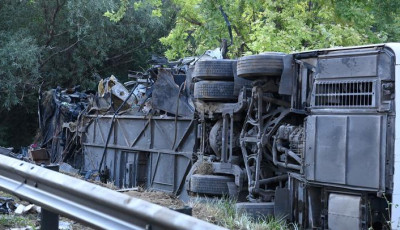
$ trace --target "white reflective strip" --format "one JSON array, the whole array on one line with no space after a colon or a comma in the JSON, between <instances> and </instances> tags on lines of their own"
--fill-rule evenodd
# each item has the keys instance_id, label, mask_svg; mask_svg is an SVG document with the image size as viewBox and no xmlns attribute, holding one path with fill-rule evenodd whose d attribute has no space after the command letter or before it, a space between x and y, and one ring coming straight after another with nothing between
<instances>
[{"instance_id":1,"label":"white reflective strip","mask_svg":"<svg viewBox=\"0 0 400 230\"><path fill-rule=\"evenodd\" d=\"M393 191L392 197L391 216L391 225L392 229L400 229L400 93L396 93L397 89L400 89L400 43L388 43L384 46L391 48L395 55L395 60L396 64L395 69L395 111L396 115L395 120L395 131L394 162Z\"/></svg>"},{"instance_id":2,"label":"white reflective strip","mask_svg":"<svg viewBox=\"0 0 400 230\"><path fill-rule=\"evenodd\" d=\"M400 43L386 43L385 46L391 48L395 54L396 58L396 65L400 64ZM397 75L396 78L397 80Z\"/></svg>"},{"instance_id":3,"label":"white reflective strip","mask_svg":"<svg viewBox=\"0 0 400 230\"><path fill-rule=\"evenodd\" d=\"M400 229L400 115L400 93L395 92L395 107L396 112L395 123L395 144L394 149L395 155L393 183L394 183L392 199L391 216L392 229ZM400 65L396 65L395 70L395 90L400 89ZM400 59L400 54L398 57L396 54L396 59Z\"/></svg>"}]
</instances>

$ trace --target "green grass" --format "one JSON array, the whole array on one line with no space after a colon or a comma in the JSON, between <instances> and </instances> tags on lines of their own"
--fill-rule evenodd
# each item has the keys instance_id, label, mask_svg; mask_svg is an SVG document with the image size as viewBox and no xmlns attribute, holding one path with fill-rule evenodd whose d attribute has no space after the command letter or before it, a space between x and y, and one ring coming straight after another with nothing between
<instances>
[{"instance_id":1,"label":"green grass","mask_svg":"<svg viewBox=\"0 0 400 230\"><path fill-rule=\"evenodd\" d=\"M25 227L29 226L34 229L35 223L36 222L32 217L28 216L24 216L8 215L0 215L0 229L20 227Z\"/></svg>"},{"instance_id":2,"label":"green grass","mask_svg":"<svg viewBox=\"0 0 400 230\"><path fill-rule=\"evenodd\" d=\"M255 220L245 214L236 214L235 207L235 201L228 198L216 200L211 200L207 202L201 202L198 200L193 201L191 205L194 211L193 216L229 229L235 229L242 230L246 229L257 230L273 230L294 229L298 229L296 225L286 223L284 220L267 217L262 218Z\"/></svg>"},{"instance_id":3,"label":"green grass","mask_svg":"<svg viewBox=\"0 0 400 230\"><path fill-rule=\"evenodd\" d=\"M21 228L25 227L29 227L32 229L36 229L35 227L37 223L37 214L16 215L12 214L8 215L9 214L0 214L0 229L4 229L21 227ZM16 203L27 205L27 202L22 201L18 198L10 194L0 191L0 196L12 198Z\"/></svg>"}]
</instances>

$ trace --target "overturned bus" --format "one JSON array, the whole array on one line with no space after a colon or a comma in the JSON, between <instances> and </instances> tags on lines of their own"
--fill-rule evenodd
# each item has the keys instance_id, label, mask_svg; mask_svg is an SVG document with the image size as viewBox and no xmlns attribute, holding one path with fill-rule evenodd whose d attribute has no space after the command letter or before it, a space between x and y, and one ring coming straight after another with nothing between
<instances>
[{"instance_id":1,"label":"overturned bus","mask_svg":"<svg viewBox=\"0 0 400 230\"><path fill-rule=\"evenodd\" d=\"M114 92L109 98L110 103L98 96L91 99L73 124L69 121L52 130L51 140L45 138L42 145L52 150L53 158L67 162L87 175L95 173L104 181L113 181L117 186L126 188L139 186L175 194L185 199L191 196L230 196L238 200L237 208L253 215L271 215L297 223L300 228L327 229L372 229L398 228L400 223L400 189L399 146L400 128L396 111L400 106L400 100L394 96L400 72L400 44L382 44L356 47L326 49L289 54L271 52L242 57L236 60L208 58L199 58L156 66L146 73L133 75L134 80L125 85L131 90ZM113 99L119 95L120 103L112 103ZM136 102L126 103L133 98Z\"/></svg>"}]
</instances>

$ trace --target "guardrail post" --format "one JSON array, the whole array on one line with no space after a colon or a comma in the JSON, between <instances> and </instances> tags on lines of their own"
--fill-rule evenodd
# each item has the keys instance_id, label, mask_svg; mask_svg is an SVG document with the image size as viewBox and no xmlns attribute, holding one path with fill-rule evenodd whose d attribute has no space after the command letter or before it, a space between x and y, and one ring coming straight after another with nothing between
<instances>
[{"instance_id":1,"label":"guardrail post","mask_svg":"<svg viewBox=\"0 0 400 230\"><path fill-rule=\"evenodd\" d=\"M58 229L59 227L59 215L53 212L49 211L45 209L42 209L41 214L41 230L45 230Z\"/></svg>"},{"instance_id":2,"label":"guardrail post","mask_svg":"<svg viewBox=\"0 0 400 230\"><path fill-rule=\"evenodd\" d=\"M41 230L46 230L59 229L59 214L53 212L42 208L41 213ZM59 165L49 165L43 167L54 171L59 171Z\"/></svg>"}]
</instances>

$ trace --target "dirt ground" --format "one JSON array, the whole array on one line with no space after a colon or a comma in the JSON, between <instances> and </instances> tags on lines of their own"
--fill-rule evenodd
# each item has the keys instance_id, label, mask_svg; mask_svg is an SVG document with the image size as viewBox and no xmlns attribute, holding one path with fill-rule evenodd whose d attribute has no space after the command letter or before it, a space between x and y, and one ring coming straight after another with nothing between
<instances>
[{"instance_id":1,"label":"dirt ground","mask_svg":"<svg viewBox=\"0 0 400 230\"><path fill-rule=\"evenodd\" d=\"M163 192L155 191L146 191L141 188L137 188L137 191L130 190L126 191L121 190L121 193L137 198L145 200L158 205L172 209L179 209L185 207L186 204L173 195L168 194ZM40 225L40 213L34 212L30 212L22 215L10 214L9 215L3 214L5 215L0 214L0 230L5 229L37 229ZM90 230L91 228L85 226L73 220L64 217L60 217L60 222L64 222L69 226L71 230ZM0 191L0 196L6 197L10 197L14 199L15 204L29 205L29 202L21 200L14 196ZM110 189L119 191L117 187L116 187L111 183L104 184L98 181L88 181L90 182ZM197 209L193 209L193 216L197 216L201 212L196 212ZM75 175L67 174L80 179L84 179L79 175Z\"/></svg>"},{"instance_id":2,"label":"dirt ground","mask_svg":"<svg viewBox=\"0 0 400 230\"><path fill-rule=\"evenodd\" d=\"M140 190L138 191L132 191L124 192L124 194L137 198L148 201L155 204L172 209L179 209L188 206L192 208L192 216L199 219L216 224L218 223L215 216L216 212L212 207L203 202L200 202L195 200L188 203L185 203L175 196L163 192L157 191L146 191Z\"/></svg>"},{"instance_id":3,"label":"dirt ground","mask_svg":"<svg viewBox=\"0 0 400 230\"><path fill-rule=\"evenodd\" d=\"M122 193L133 197L148 201L161 206L172 209L179 209L188 206L192 208L192 216L205 221L231 229L288 229L288 226L276 221L268 222L264 221L260 223L254 222L249 218L236 216L234 206L234 202L226 199L209 199L194 197L187 203L185 203L175 196L173 195L158 191L147 191L141 188L129 189L120 189L114 186L112 182L105 184L95 181L88 181L90 182ZM40 229L40 213L32 211L21 215L17 215L13 213L9 214L0 214L0 230L6 229L9 230L21 230ZM64 226L63 230L91 230L92 228L84 226L84 225L64 217L60 217L60 225ZM0 191L0 196L13 198L16 204L22 204L26 206L30 203L8 194ZM204 165L202 172L206 174L209 169L208 165ZM83 178L78 175L70 175L81 179Z\"/></svg>"},{"instance_id":4,"label":"dirt ground","mask_svg":"<svg viewBox=\"0 0 400 230\"><path fill-rule=\"evenodd\" d=\"M148 191L131 191L127 192L124 192L124 194L137 198L148 201L155 204L169 208L174 209L182 208L186 205L183 202L176 197L162 192L156 191L152 192Z\"/></svg>"}]
</instances>

